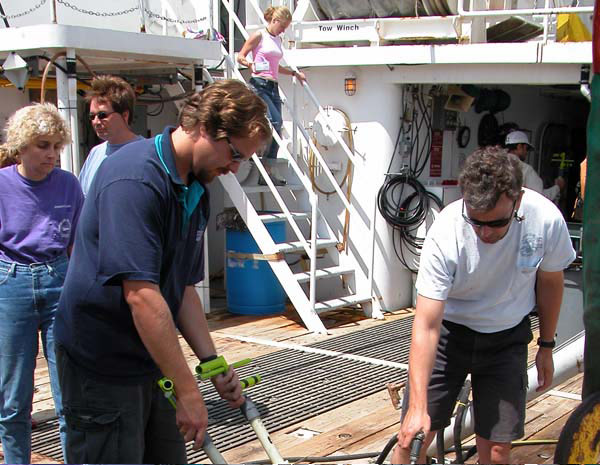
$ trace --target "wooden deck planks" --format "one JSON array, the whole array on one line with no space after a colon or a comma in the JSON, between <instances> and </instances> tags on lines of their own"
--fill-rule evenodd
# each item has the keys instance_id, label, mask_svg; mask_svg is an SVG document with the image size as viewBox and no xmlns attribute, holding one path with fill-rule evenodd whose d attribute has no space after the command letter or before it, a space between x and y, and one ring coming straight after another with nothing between
<instances>
[{"instance_id":1,"label":"wooden deck planks","mask_svg":"<svg viewBox=\"0 0 600 465\"><path fill-rule=\"evenodd\" d=\"M388 380L382 380L382 391L294 425L271 435L274 442L284 455L340 455L364 452L379 452L392 435L399 429L399 412L393 409L384 386ZM276 351L276 347L260 344L243 342L226 336L231 335L251 336L255 338L305 345L410 316L412 310L400 310L386 314L386 321L367 319L353 312L342 310L326 315L326 323L330 334L318 335L310 333L298 323L297 315L288 309L284 314L270 317L234 316L224 313L213 313L209 315L209 328L219 352L230 362L249 357L253 358ZM556 438L571 411L579 402L550 395L544 395L529 403L526 424L526 438ZM38 389L34 396L34 418L44 419L53 415L53 408L46 363L43 357L39 355L35 378ZM522 446L514 450L514 462L527 463L550 463L555 446ZM265 458L264 452L256 440L223 454L230 463L234 463ZM559 391L581 393L582 374L554 389ZM317 435L310 439L296 437L292 433L299 428L315 431ZM191 368L195 367L197 360L188 346L183 343L184 354ZM46 457L32 457L33 463L55 463ZM533 361L536 350L531 350L529 359ZM346 463L367 463L363 459ZM533 341L530 349L536 348ZM476 457L469 463L475 463Z\"/></svg>"}]
</instances>

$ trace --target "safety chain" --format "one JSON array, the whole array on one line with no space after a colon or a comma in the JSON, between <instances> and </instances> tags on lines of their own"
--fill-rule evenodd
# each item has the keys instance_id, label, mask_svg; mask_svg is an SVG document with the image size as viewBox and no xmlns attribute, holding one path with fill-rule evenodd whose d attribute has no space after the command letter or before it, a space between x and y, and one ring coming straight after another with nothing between
<instances>
[{"instance_id":1,"label":"safety chain","mask_svg":"<svg viewBox=\"0 0 600 465\"><path fill-rule=\"evenodd\" d=\"M104 17L111 17L129 14L135 12L140 8L137 6L133 7L126 10L111 12L98 12L90 10L83 9L74 5L70 3L65 0L57 0L57 2L65 6L81 13L95 16ZM47 0L43 0L44 2Z\"/></svg>"},{"instance_id":2,"label":"safety chain","mask_svg":"<svg viewBox=\"0 0 600 465\"><path fill-rule=\"evenodd\" d=\"M47 0L41 0L38 4L32 7L27 10L20 13L12 14L8 15L2 14L0 14L0 18L9 20L10 19L15 19L29 14L33 12L41 7L45 4Z\"/></svg>"},{"instance_id":3,"label":"safety chain","mask_svg":"<svg viewBox=\"0 0 600 465\"><path fill-rule=\"evenodd\" d=\"M189 24L201 22L205 21L208 17L198 18L199 19L185 20L175 19L169 18L159 14L157 14L146 8L144 8L144 9L146 13L150 18L154 18L162 20L167 22L183 24Z\"/></svg>"}]
</instances>

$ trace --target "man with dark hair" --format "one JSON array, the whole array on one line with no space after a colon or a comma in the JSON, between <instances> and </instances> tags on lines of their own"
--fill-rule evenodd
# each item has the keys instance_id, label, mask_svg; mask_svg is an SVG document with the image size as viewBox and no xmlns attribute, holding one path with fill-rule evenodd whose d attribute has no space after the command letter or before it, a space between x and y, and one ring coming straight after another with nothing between
<instances>
[{"instance_id":1,"label":"man with dark hair","mask_svg":"<svg viewBox=\"0 0 600 465\"><path fill-rule=\"evenodd\" d=\"M167 128L155 138L131 143L103 162L91 187L80 218L74 248L56 318L57 361L67 425L67 463L186 463L185 441L194 440L194 448L201 447L208 419L207 411L195 379L187 364L178 340L177 329L200 360L215 358L216 350L209 333L205 314L193 284L203 280L203 238L209 215L208 183L217 176L237 172L239 166L270 141L271 133L263 101L240 81L224 80L209 86L189 99L182 110L180 126ZM212 380L221 397L237 408L243 402L239 380L234 370ZM173 409L156 384L163 375L173 380L177 397L177 411Z\"/></svg>"},{"instance_id":2,"label":"man with dark hair","mask_svg":"<svg viewBox=\"0 0 600 465\"><path fill-rule=\"evenodd\" d=\"M543 181L531 165L526 162L528 154L533 148L526 133L519 130L513 130L506 135L505 144L506 149L511 153L517 156L520 161L520 165L523 172L523 186L540 193L555 203L560 199L560 194L565 186L565 180L560 176L555 179L554 185L544 190Z\"/></svg>"},{"instance_id":3,"label":"man with dark hair","mask_svg":"<svg viewBox=\"0 0 600 465\"><path fill-rule=\"evenodd\" d=\"M553 379L552 350L563 290L563 271L575 258L566 223L555 205L534 191L522 188L523 176L517 159L499 147L488 147L477 151L468 158L459 179L463 198L444 208L428 233L423 247L416 287L418 293L409 360L409 401L398 437L399 445L394 452L393 463L408 463L410 442L418 431L426 433L421 459L437 431L448 425L459 392L468 374L472 377L475 432L480 463L510 463L510 443L523 435L527 386L527 347L532 338L528 315L537 304L540 327L539 349L536 358L539 390L548 389Z\"/></svg>"},{"instance_id":4,"label":"man with dark hair","mask_svg":"<svg viewBox=\"0 0 600 465\"><path fill-rule=\"evenodd\" d=\"M91 85L91 89L86 95L86 101L90 104L89 119L98 137L105 141L91 149L81 170L79 178L83 193L87 196L92 181L100 164L109 156L125 145L141 138L130 129L135 103L135 93L132 87L123 79L117 76L103 75L93 78Z\"/></svg>"}]
</instances>

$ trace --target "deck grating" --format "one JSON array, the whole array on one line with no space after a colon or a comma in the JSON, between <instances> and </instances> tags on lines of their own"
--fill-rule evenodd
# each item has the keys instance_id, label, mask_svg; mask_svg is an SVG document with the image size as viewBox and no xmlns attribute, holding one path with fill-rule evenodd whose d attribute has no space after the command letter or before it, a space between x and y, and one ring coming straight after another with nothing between
<instances>
[{"instance_id":1,"label":"deck grating","mask_svg":"<svg viewBox=\"0 0 600 465\"><path fill-rule=\"evenodd\" d=\"M307 353L291 349L285 349L255 358L251 365L238 369L241 377L257 374L263 377L263 382L249 390L250 396L259 409L263 422L268 430L272 433L382 390L386 382L406 380L407 374L403 369L375 365L364 362L337 358L323 355ZM412 323L412 316L330 339L309 346L393 362L407 363ZM256 439L255 435L240 413L231 410L217 395L211 384L206 382L199 385L205 400L209 414L208 430L217 448L223 452ZM32 433L32 448L35 452L57 460L61 459L57 420L51 420L35 428ZM188 448L188 461L192 463L205 461L207 457L200 451L194 451ZM537 328L537 319L532 319L532 327Z\"/></svg>"}]
</instances>

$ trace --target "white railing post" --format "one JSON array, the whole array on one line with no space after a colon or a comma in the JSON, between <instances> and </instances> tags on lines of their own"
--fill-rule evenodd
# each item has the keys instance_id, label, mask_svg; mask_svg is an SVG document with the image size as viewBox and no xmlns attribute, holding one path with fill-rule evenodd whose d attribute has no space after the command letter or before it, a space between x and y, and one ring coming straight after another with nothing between
<instances>
[{"instance_id":1,"label":"white railing post","mask_svg":"<svg viewBox=\"0 0 600 465\"><path fill-rule=\"evenodd\" d=\"M311 242L310 265L310 277L309 281L310 285L309 297L310 301L310 308L314 310L316 301L316 276L317 246L317 222L318 218L317 215L318 195L312 191L310 194L310 201L312 209L311 214Z\"/></svg>"},{"instance_id":2,"label":"white railing post","mask_svg":"<svg viewBox=\"0 0 600 465\"><path fill-rule=\"evenodd\" d=\"M464 4L465 0L458 0L457 7L458 15L464 17L504 16L517 15L533 16L536 15L545 15L563 13L591 13L595 10L593 6L583 7L560 7L550 8L549 6L539 9L534 8L530 9L524 9L496 10L485 10L473 11L465 9Z\"/></svg>"},{"instance_id":3,"label":"white railing post","mask_svg":"<svg viewBox=\"0 0 600 465\"><path fill-rule=\"evenodd\" d=\"M51 18L51 23L53 24L57 24L57 15L56 0L51 0L50 4Z\"/></svg>"}]
</instances>

